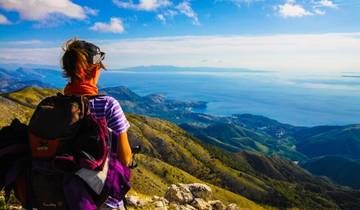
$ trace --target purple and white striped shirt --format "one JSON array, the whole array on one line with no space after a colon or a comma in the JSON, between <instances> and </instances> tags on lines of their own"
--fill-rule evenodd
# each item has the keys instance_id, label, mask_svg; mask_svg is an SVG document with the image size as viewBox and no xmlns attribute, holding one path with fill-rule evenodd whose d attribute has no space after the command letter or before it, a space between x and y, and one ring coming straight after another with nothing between
<instances>
[{"instance_id":1,"label":"purple and white striped shirt","mask_svg":"<svg viewBox=\"0 0 360 210\"><path fill-rule=\"evenodd\" d=\"M89 101L91 112L98 118L105 118L107 122L107 126L112 129L113 133L118 135L126 131L130 126L129 122L128 122L124 113L118 101L110 96L98 96L90 99ZM123 205L122 201L109 197L105 202L106 206L107 206L113 209L120 209Z\"/></svg>"},{"instance_id":2,"label":"purple and white striped shirt","mask_svg":"<svg viewBox=\"0 0 360 210\"><path fill-rule=\"evenodd\" d=\"M118 101L112 97L110 96L99 96L92 98L89 100L91 112L92 113L98 118L105 118L107 122L108 127L112 129L114 133L118 135L121 133L125 132L130 126L129 122L128 122L124 113Z\"/></svg>"}]
</instances>

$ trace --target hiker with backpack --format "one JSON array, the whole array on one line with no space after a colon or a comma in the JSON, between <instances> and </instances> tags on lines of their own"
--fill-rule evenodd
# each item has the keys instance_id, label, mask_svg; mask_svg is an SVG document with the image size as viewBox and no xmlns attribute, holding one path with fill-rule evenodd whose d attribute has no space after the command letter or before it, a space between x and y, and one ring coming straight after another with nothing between
<instances>
[{"instance_id":1,"label":"hiker with backpack","mask_svg":"<svg viewBox=\"0 0 360 210\"><path fill-rule=\"evenodd\" d=\"M98 95L97 83L100 75L100 71L105 68L102 62L105 57L105 53L100 51L100 48L93 44L82 40L71 40L66 43L65 53L62 58L62 66L65 76L70 79L64 90L64 95L90 96L91 98L89 101L91 113L95 115L95 117L100 118L105 117L108 126L117 137L117 158L124 166L129 166L131 159L131 150L127 135L127 130L130 126L122 109L117 100L110 96L101 96L93 97L94 96ZM106 201L104 207L118 208L120 205L120 201L110 197Z\"/></svg>"},{"instance_id":2,"label":"hiker with backpack","mask_svg":"<svg viewBox=\"0 0 360 210\"><path fill-rule=\"evenodd\" d=\"M7 197L13 189L16 195L26 209L68 209L72 210L85 209L124 209L125 194L130 190L130 170L129 166L132 158L132 153L128 139L127 132L130 125L118 101L111 96L99 95L97 85L101 70L106 68L102 62L106 55L95 44L81 40L73 39L66 42L61 62L64 76L70 80L64 89L64 94L59 93L55 96L48 97L41 101L34 112L28 126L14 120L12 124L0 131L0 137L6 140L0 149L0 162L7 163L11 159L11 164L2 165L0 188L5 190ZM14 135L19 133L19 129L23 135ZM26 148L30 148L29 152Z\"/></svg>"},{"instance_id":3,"label":"hiker with backpack","mask_svg":"<svg viewBox=\"0 0 360 210\"><path fill-rule=\"evenodd\" d=\"M64 75L71 80L64 89L64 94L67 95L88 96L93 97L89 101L91 107L91 111L97 118L101 118L105 117L109 128L119 136L118 141L118 159L125 165L129 165L131 158L131 150L126 131L130 126L130 125L126 118L118 101L110 96L102 96L94 97L92 96L97 96L98 92L97 84L100 74L101 69L106 69L102 62L105 57L105 53L100 51L100 48L93 44L82 40L71 40L66 43L65 53L62 58L62 67L64 71Z\"/></svg>"}]
</instances>

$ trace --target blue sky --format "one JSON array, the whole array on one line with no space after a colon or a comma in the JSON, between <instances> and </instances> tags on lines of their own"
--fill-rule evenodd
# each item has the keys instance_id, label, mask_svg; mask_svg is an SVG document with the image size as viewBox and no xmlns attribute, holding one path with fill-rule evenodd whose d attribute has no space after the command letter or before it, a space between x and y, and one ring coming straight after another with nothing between
<instances>
[{"instance_id":1,"label":"blue sky","mask_svg":"<svg viewBox=\"0 0 360 210\"><path fill-rule=\"evenodd\" d=\"M94 41L108 51L108 65L112 68L118 68L141 65L215 66L224 67L237 67L291 71L297 71L305 69L313 71L337 71L348 70L355 71L360 69L358 58L360 54L360 0L354 0L179 0L113 0L101 1L89 0L85 1L73 0L0 0L0 63L25 63L56 65L61 54L60 46L67 39L77 37ZM293 68L293 63L302 63ZM263 47L258 44L263 43Z\"/></svg>"}]
</instances>

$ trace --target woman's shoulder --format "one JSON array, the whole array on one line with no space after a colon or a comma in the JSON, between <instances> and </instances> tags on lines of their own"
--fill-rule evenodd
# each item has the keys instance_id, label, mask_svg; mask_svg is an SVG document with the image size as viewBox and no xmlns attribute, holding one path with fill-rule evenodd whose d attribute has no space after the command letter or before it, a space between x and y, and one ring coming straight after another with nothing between
<instances>
[{"instance_id":1,"label":"woman's shoulder","mask_svg":"<svg viewBox=\"0 0 360 210\"><path fill-rule=\"evenodd\" d=\"M91 102L95 104L101 104L101 105L109 108L114 107L120 106L119 102L113 97L108 95L100 95L93 97L90 99L90 103Z\"/></svg>"}]
</instances>

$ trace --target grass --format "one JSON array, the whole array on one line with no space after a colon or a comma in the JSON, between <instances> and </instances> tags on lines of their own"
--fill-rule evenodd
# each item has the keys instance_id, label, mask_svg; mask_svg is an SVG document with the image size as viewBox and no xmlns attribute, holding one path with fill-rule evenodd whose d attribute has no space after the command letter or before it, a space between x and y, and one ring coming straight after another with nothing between
<instances>
[{"instance_id":1,"label":"grass","mask_svg":"<svg viewBox=\"0 0 360 210\"><path fill-rule=\"evenodd\" d=\"M55 89L51 89L32 87L27 87L25 88L14 92L3 94L3 96L20 104L34 109L41 100L51 95L55 95L57 93L62 91Z\"/></svg>"},{"instance_id":2,"label":"grass","mask_svg":"<svg viewBox=\"0 0 360 210\"><path fill-rule=\"evenodd\" d=\"M158 159L148 156L140 154L138 157L139 167L134 170L132 174L133 192L139 193L143 195L147 195L151 196L154 195L163 196L170 185L174 183L203 183L209 185L212 189L214 193L213 200L220 200L227 204L232 203L236 203L240 208L257 209L264 209L263 207L244 197L203 181L195 177L184 171L166 163Z\"/></svg>"}]
</instances>

